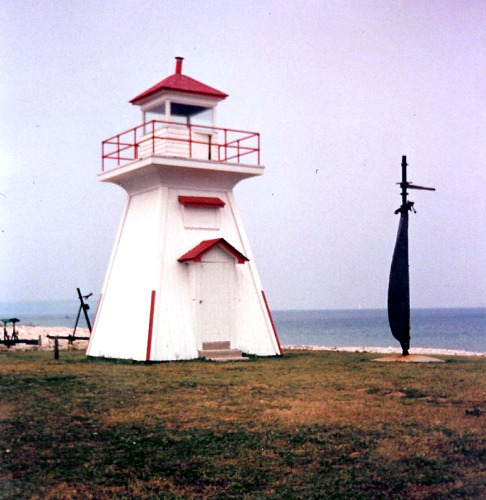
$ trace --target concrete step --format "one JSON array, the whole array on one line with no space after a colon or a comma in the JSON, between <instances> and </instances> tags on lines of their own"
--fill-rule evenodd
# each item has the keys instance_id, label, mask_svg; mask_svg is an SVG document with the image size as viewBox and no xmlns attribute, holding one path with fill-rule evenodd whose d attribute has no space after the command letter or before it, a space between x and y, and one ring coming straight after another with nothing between
<instances>
[{"instance_id":1,"label":"concrete step","mask_svg":"<svg viewBox=\"0 0 486 500\"><path fill-rule=\"evenodd\" d=\"M216 341L212 342L203 342L202 346L202 350L215 350L226 349L230 349L230 341Z\"/></svg>"},{"instance_id":2,"label":"concrete step","mask_svg":"<svg viewBox=\"0 0 486 500\"><path fill-rule=\"evenodd\" d=\"M230 341L219 341L215 342L204 342L202 350L198 350L198 357L213 361L220 362L247 361L249 358L242 356L242 351L238 349L231 349L230 345Z\"/></svg>"},{"instance_id":3,"label":"concrete step","mask_svg":"<svg viewBox=\"0 0 486 500\"><path fill-rule=\"evenodd\" d=\"M242 351L237 349L205 349L198 351L199 357L211 358L222 357L242 357Z\"/></svg>"}]
</instances>

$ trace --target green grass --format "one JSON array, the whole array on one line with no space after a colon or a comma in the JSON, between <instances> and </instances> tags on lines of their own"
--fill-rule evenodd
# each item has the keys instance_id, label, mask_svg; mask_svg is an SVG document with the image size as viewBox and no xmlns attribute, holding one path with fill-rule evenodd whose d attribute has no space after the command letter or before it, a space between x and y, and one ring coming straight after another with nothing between
<instances>
[{"instance_id":1,"label":"green grass","mask_svg":"<svg viewBox=\"0 0 486 500\"><path fill-rule=\"evenodd\" d=\"M0 499L107 498L277 498L351 498L486 498L486 359L458 358L442 365L371 363L372 355L345 353L288 353L282 358L257 358L242 364L217 364L202 362L147 364L86 359L82 352L62 352L60 361L52 360L52 352L0 353Z\"/></svg>"}]
</instances>

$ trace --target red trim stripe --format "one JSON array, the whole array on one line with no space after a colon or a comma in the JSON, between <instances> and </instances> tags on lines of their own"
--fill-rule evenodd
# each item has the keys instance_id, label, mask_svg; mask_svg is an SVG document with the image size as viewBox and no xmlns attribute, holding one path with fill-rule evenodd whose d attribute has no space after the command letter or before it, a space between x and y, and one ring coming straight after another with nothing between
<instances>
[{"instance_id":1,"label":"red trim stripe","mask_svg":"<svg viewBox=\"0 0 486 500\"><path fill-rule=\"evenodd\" d=\"M151 298L150 315L149 320L148 337L147 348L146 357L146 361L150 361L151 349L152 340L153 324L154 311L156 292L153 290L151 294Z\"/></svg>"},{"instance_id":2,"label":"red trim stripe","mask_svg":"<svg viewBox=\"0 0 486 500\"><path fill-rule=\"evenodd\" d=\"M264 301L268 315L270 319L273 330L278 346L280 355L283 355L283 352L280 343L275 326L269 307L264 291L263 290L261 291Z\"/></svg>"}]
</instances>

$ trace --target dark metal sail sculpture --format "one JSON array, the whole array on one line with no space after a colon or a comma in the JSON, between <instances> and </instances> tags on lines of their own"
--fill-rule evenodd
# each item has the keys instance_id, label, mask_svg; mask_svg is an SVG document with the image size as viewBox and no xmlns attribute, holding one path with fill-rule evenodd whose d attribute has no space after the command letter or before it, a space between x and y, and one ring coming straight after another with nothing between
<instances>
[{"instance_id":1,"label":"dark metal sail sculpture","mask_svg":"<svg viewBox=\"0 0 486 500\"><path fill-rule=\"evenodd\" d=\"M415 189L435 191L435 188L429 188L415 185L407 181L407 167L406 156L402 156L402 180L400 184L401 188L402 205L395 212L395 214L400 214L400 219L395 247L392 260L389 283L388 294L388 315L390 327L393 336L399 341L402 348L402 354L405 356L409 354L410 342L410 293L409 270L408 233L408 229L409 211L413 210L414 202L408 201L407 196L408 196L407 189Z\"/></svg>"}]
</instances>

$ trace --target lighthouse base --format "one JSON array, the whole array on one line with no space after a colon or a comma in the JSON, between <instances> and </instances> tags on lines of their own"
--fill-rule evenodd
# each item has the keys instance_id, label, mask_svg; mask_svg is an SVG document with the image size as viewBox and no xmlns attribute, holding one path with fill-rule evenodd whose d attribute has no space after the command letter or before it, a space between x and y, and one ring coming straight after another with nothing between
<instances>
[{"instance_id":1,"label":"lighthouse base","mask_svg":"<svg viewBox=\"0 0 486 500\"><path fill-rule=\"evenodd\" d=\"M128 193L128 203L114 248L88 350L89 356L150 361L197 359L205 344L215 342L230 342L231 349L260 356L269 356L282 354L251 251L237 208L232 186L249 172L238 172L239 167L230 175L230 166L225 172L211 171L211 184L200 182L201 172L196 170L193 161L190 169L177 164L180 160L158 158L150 162L140 161L140 172L132 165L103 179L121 185ZM211 166L204 161L204 170Z\"/></svg>"}]
</instances>

